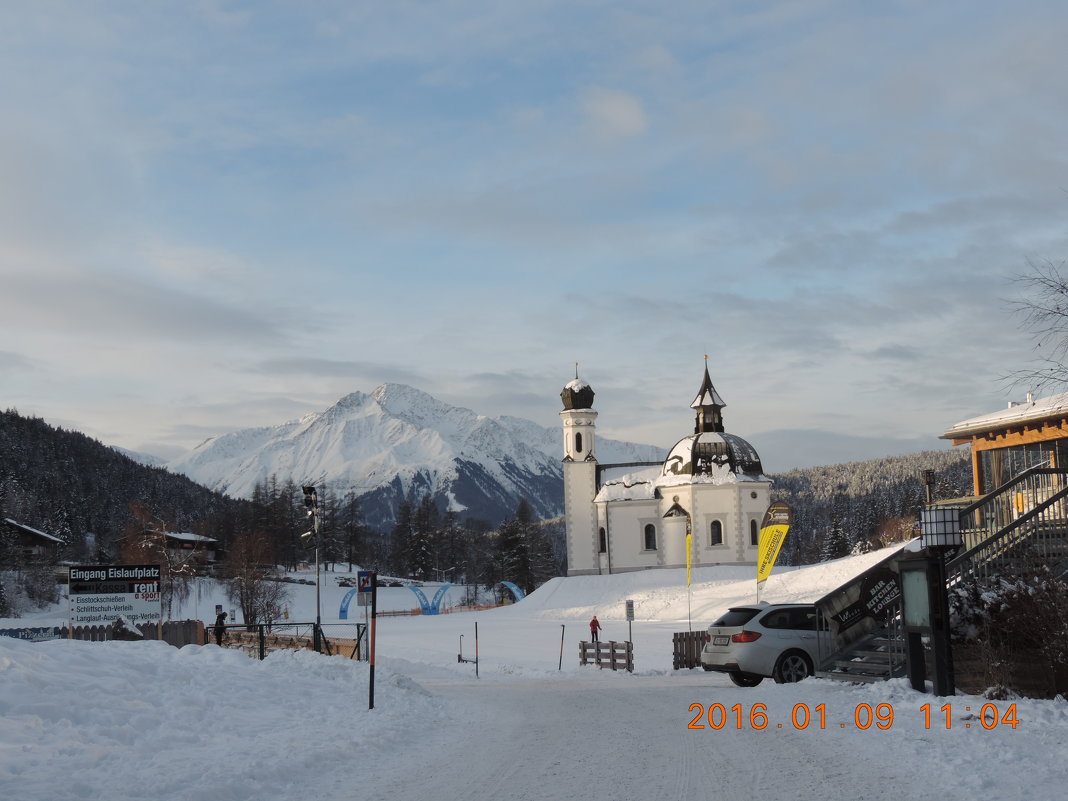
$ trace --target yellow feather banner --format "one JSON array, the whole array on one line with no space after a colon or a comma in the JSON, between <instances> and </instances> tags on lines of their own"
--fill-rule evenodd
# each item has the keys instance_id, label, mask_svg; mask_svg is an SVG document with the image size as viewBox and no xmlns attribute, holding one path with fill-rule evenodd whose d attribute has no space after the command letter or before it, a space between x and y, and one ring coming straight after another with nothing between
<instances>
[{"instance_id":1,"label":"yellow feather banner","mask_svg":"<svg viewBox=\"0 0 1068 801\"><path fill-rule=\"evenodd\" d=\"M686 559L687 581L687 586L690 586L691 582L692 566L692 534L688 531L686 535Z\"/></svg>"},{"instance_id":2,"label":"yellow feather banner","mask_svg":"<svg viewBox=\"0 0 1068 801\"><path fill-rule=\"evenodd\" d=\"M792 522L792 511L786 503L777 502L770 505L764 516L758 541L757 578L758 596L761 587L770 574Z\"/></svg>"}]
</instances>

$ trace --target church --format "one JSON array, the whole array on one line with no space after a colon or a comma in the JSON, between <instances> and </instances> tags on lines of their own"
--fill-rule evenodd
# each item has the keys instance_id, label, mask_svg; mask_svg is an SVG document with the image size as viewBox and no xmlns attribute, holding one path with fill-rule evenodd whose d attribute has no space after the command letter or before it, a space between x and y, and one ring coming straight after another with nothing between
<instances>
[{"instance_id":1,"label":"church","mask_svg":"<svg viewBox=\"0 0 1068 801\"><path fill-rule=\"evenodd\" d=\"M769 504L772 481L763 474L759 456L753 446L741 437L725 432L722 411L726 405L711 382L706 363L703 381L691 406L695 411L695 431L676 442L663 462L600 464L596 455L596 418L593 389L578 377L561 391L564 452L563 462L568 576L617 573L648 569L686 567L686 536L691 533L691 560L694 567L724 564L756 565L759 526Z\"/></svg>"}]
</instances>

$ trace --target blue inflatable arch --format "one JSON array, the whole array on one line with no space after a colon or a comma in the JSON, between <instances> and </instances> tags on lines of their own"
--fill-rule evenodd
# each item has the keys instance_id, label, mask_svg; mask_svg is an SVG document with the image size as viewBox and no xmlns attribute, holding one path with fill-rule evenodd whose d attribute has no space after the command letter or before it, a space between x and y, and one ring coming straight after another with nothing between
<instances>
[{"instance_id":1,"label":"blue inflatable arch","mask_svg":"<svg viewBox=\"0 0 1068 801\"><path fill-rule=\"evenodd\" d=\"M419 587L406 585L416 596L419 603L422 614L427 615L435 615L440 613L441 603L452 584L443 584L436 592L432 600L428 601L427 597ZM351 601L359 589L352 589L343 598L339 612L339 620L348 620L348 609ZM510 585L514 593L519 592L517 599L523 597L521 591L514 585Z\"/></svg>"},{"instance_id":2,"label":"blue inflatable arch","mask_svg":"<svg viewBox=\"0 0 1068 801\"><path fill-rule=\"evenodd\" d=\"M501 581L500 583L508 589L509 589L517 602L521 600L525 597L525 593L515 584L509 581Z\"/></svg>"}]
</instances>

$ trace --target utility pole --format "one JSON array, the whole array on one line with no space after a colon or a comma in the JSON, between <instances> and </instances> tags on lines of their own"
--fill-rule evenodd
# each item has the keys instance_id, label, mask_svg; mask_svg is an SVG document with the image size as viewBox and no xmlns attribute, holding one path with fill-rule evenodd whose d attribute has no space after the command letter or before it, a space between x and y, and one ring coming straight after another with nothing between
<instances>
[{"instance_id":1,"label":"utility pole","mask_svg":"<svg viewBox=\"0 0 1068 801\"><path fill-rule=\"evenodd\" d=\"M317 492L315 486L302 486L307 516L311 519L312 528L300 536L304 538L313 538L315 550L316 594L316 616L313 634L313 648L317 653L321 652L321 613L320 590L320 573L319 550L320 545L319 530L320 526L318 508Z\"/></svg>"}]
</instances>

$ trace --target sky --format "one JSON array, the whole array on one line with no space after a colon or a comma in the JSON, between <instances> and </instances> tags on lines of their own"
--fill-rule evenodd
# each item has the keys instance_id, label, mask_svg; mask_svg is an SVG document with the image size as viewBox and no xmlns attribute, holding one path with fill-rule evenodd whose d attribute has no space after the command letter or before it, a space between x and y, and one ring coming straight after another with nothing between
<instances>
[{"instance_id":1,"label":"sky","mask_svg":"<svg viewBox=\"0 0 1068 801\"><path fill-rule=\"evenodd\" d=\"M998 410L1027 392L1004 377L1034 357L1033 341L1012 309L1020 274L1068 255L1067 97L1061 80L1068 6L1054 2L673 2L530 0L524 3L426 2L17 2L5 0L0 40L0 405L129 449L171 459L217 433L290 420L386 382L407 383L455 405L558 425L559 391L578 371L596 390L599 435L667 447L693 430L691 409L705 362L724 400L726 429L752 441L769 469L824 464L946 446L936 437L962 419Z\"/></svg>"}]
</instances>

